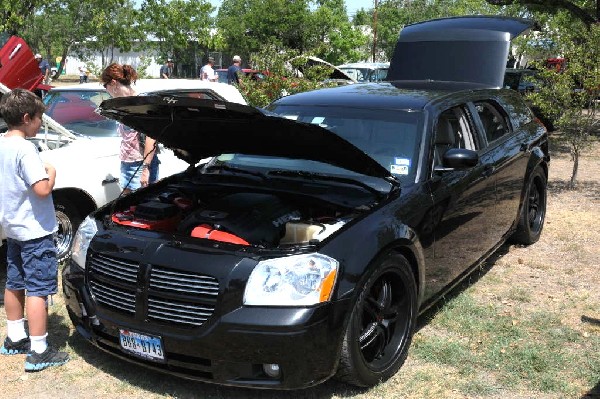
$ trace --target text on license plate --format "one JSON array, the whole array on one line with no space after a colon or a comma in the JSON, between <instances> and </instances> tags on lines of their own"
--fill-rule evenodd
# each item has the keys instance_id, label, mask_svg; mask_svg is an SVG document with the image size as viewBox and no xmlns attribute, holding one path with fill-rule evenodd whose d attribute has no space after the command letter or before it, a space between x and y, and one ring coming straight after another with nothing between
<instances>
[{"instance_id":1,"label":"text on license plate","mask_svg":"<svg viewBox=\"0 0 600 399\"><path fill-rule=\"evenodd\" d=\"M164 353L161 339L162 338L143 334L123 329L120 329L120 344L123 349L138 356L153 360L164 360Z\"/></svg>"}]
</instances>

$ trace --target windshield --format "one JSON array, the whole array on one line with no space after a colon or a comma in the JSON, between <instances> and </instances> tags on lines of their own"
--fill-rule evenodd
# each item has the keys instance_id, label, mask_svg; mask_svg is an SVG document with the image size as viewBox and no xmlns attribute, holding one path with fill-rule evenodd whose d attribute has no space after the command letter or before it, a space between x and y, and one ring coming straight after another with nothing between
<instances>
[{"instance_id":1,"label":"windshield","mask_svg":"<svg viewBox=\"0 0 600 399\"><path fill-rule=\"evenodd\" d=\"M96 113L95 111L102 101L111 98L108 93L101 89L95 90L50 91L43 100L47 107L46 114L66 128L76 133L94 137L109 137L118 136L116 128L116 121L104 117Z\"/></svg>"},{"instance_id":2,"label":"windshield","mask_svg":"<svg viewBox=\"0 0 600 399\"><path fill-rule=\"evenodd\" d=\"M289 119L316 124L329 130L348 141L374 159L393 175L405 182L414 181L424 119L422 112L411 112L399 110L386 110L359 108L289 106L273 105L268 110ZM317 161L246 155L224 155L218 159L239 167L244 166L265 168L271 170L277 169L339 175L353 177L359 175L348 170ZM329 151L336 151L332 147Z\"/></svg>"}]
</instances>

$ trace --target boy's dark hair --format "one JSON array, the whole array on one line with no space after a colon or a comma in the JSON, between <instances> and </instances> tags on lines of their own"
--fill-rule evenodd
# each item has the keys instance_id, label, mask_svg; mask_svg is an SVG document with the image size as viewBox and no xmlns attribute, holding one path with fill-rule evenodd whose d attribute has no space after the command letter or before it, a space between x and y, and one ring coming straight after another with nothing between
<instances>
[{"instance_id":1,"label":"boy's dark hair","mask_svg":"<svg viewBox=\"0 0 600 399\"><path fill-rule=\"evenodd\" d=\"M23 89L14 89L11 92L4 94L0 100L0 115L8 126L10 128L19 126L23 124L23 119L25 114L29 114L33 118L34 116L43 114L46 108L41 99L36 95L30 91Z\"/></svg>"}]
</instances>

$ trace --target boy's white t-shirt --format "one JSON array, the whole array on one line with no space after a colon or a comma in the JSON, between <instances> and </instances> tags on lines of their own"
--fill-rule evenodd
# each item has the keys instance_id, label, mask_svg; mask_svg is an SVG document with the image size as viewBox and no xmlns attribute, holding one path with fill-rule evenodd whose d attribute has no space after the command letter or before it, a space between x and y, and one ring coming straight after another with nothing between
<instances>
[{"instance_id":1,"label":"boy's white t-shirt","mask_svg":"<svg viewBox=\"0 0 600 399\"><path fill-rule=\"evenodd\" d=\"M21 241L26 241L46 236L53 233L57 230L57 224L52 195L42 198L33 192L32 185L41 180L49 178L35 145L22 137L12 136L0 138L0 223L5 234L9 238Z\"/></svg>"}]
</instances>

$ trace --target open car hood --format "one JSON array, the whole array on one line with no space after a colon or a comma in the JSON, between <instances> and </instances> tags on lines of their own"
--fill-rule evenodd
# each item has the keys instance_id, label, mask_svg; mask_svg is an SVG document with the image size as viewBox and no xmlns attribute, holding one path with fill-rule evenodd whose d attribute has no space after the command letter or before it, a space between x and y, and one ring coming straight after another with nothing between
<instances>
[{"instance_id":1,"label":"open car hood","mask_svg":"<svg viewBox=\"0 0 600 399\"><path fill-rule=\"evenodd\" d=\"M253 107L227 102L166 96L137 96L116 98L103 101L99 108L100 113L109 118L115 119L128 126L153 138L180 153L180 157L191 164L196 164L200 159L227 153L238 153L252 155L275 156L324 162L366 175L383 178L391 176L390 172L362 151L330 131L317 125L298 122L273 115L268 115Z\"/></svg>"},{"instance_id":2,"label":"open car hood","mask_svg":"<svg viewBox=\"0 0 600 399\"><path fill-rule=\"evenodd\" d=\"M428 80L478 83L494 87L502 87L510 46L511 39L534 27L535 23L529 20L509 17L487 16L469 16L437 19L406 26L401 32L392 59L386 81L405 80Z\"/></svg>"},{"instance_id":3,"label":"open car hood","mask_svg":"<svg viewBox=\"0 0 600 399\"><path fill-rule=\"evenodd\" d=\"M331 68L331 72L328 78L334 80L347 81L350 83L356 83L357 81L346 73L336 66L326 61L314 56L298 56L300 57L295 57L290 60L291 62L299 58L305 59L305 64L298 67L297 71L301 77L303 76L305 68L316 66L323 66Z\"/></svg>"}]
</instances>

